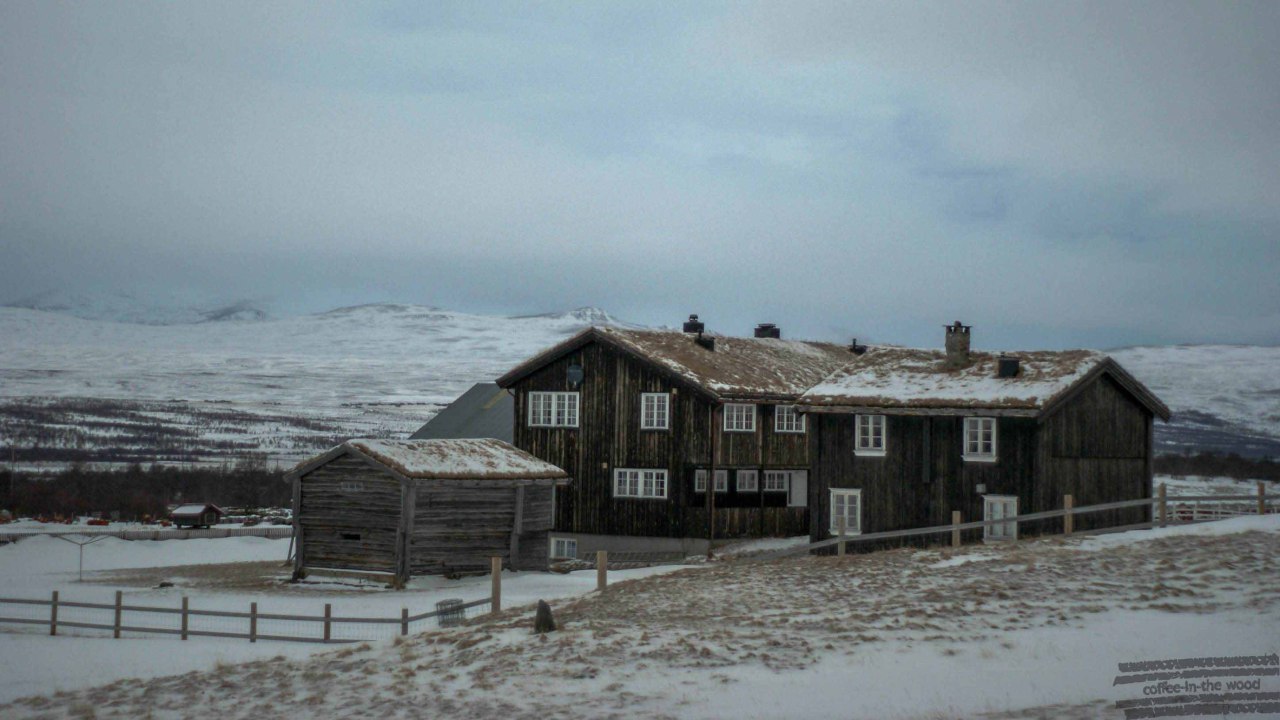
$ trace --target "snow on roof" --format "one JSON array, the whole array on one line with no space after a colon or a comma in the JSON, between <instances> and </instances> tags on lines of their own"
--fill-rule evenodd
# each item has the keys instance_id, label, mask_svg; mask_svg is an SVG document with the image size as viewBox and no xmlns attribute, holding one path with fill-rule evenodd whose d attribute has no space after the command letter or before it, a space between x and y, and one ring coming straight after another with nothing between
<instances>
[{"instance_id":1,"label":"snow on roof","mask_svg":"<svg viewBox=\"0 0 1280 720\"><path fill-rule=\"evenodd\" d=\"M847 347L829 343L763 338L745 338L706 334L715 340L713 351L696 344L693 335L673 330L632 329L613 327L593 327L527 361L500 379L499 384L506 385L568 351L594 340L604 341L645 359L719 398L770 397L793 398L841 367L853 356Z\"/></svg>"},{"instance_id":2,"label":"snow on roof","mask_svg":"<svg viewBox=\"0 0 1280 720\"><path fill-rule=\"evenodd\" d=\"M224 512L215 505L208 503L202 503L200 504L187 504L181 505L173 509L170 513L171 516L180 515L199 515L204 513L206 509L211 508L220 513Z\"/></svg>"},{"instance_id":3,"label":"snow on roof","mask_svg":"<svg viewBox=\"0 0 1280 720\"><path fill-rule=\"evenodd\" d=\"M569 477L565 471L516 448L505 442L493 439L451 439L395 440L352 439L341 446L366 456L404 476L419 479L556 479Z\"/></svg>"},{"instance_id":4,"label":"snow on roof","mask_svg":"<svg viewBox=\"0 0 1280 720\"><path fill-rule=\"evenodd\" d=\"M1085 350L1009 352L1004 354L1020 359L1020 370L1015 378L997 378L997 354L974 352L970 354L970 365L950 370L945 365L945 352L932 350L874 346L804 393L798 404L805 406L856 406L894 408L955 408L1040 410L1107 359L1106 354Z\"/></svg>"}]
</instances>

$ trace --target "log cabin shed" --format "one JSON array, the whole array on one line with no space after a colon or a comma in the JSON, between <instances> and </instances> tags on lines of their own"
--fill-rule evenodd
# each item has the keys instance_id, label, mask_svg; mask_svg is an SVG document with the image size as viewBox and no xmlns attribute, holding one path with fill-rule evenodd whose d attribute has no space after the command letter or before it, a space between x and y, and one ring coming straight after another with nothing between
<instances>
[{"instance_id":1,"label":"log cabin shed","mask_svg":"<svg viewBox=\"0 0 1280 720\"><path fill-rule=\"evenodd\" d=\"M219 522L225 513L223 509L211 503L182 504L170 511L170 519L176 526L205 527L215 525Z\"/></svg>"},{"instance_id":2,"label":"log cabin shed","mask_svg":"<svg viewBox=\"0 0 1280 720\"><path fill-rule=\"evenodd\" d=\"M522 570L546 569L554 487L569 483L567 472L497 439L372 440L354 439L301 464L285 475L293 485L295 551L294 578L302 578L311 570L359 571L389 575L401 586L413 575L486 570L492 557L502 557L507 568Z\"/></svg>"}]
</instances>

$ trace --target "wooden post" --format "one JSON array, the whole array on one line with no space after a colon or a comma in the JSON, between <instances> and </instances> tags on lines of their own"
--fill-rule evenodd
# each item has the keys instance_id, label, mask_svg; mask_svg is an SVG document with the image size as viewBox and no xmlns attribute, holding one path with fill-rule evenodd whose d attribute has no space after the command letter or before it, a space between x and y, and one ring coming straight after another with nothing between
<instances>
[{"instance_id":1,"label":"wooden post","mask_svg":"<svg viewBox=\"0 0 1280 720\"><path fill-rule=\"evenodd\" d=\"M1166 486L1163 482L1158 488L1157 496L1158 500L1158 514L1159 526L1162 527L1166 526L1168 512Z\"/></svg>"},{"instance_id":2,"label":"wooden post","mask_svg":"<svg viewBox=\"0 0 1280 720\"><path fill-rule=\"evenodd\" d=\"M502 557L491 557L491 573L492 577L491 596L491 613L497 613L501 611L501 585Z\"/></svg>"},{"instance_id":3,"label":"wooden post","mask_svg":"<svg viewBox=\"0 0 1280 720\"><path fill-rule=\"evenodd\" d=\"M249 639L251 643L256 643L257 635L258 615L256 602L251 602L250 616Z\"/></svg>"},{"instance_id":4,"label":"wooden post","mask_svg":"<svg viewBox=\"0 0 1280 720\"><path fill-rule=\"evenodd\" d=\"M51 608L50 631L50 636L56 636L57 632L58 606L59 596L59 591L52 591Z\"/></svg>"},{"instance_id":5,"label":"wooden post","mask_svg":"<svg viewBox=\"0 0 1280 720\"><path fill-rule=\"evenodd\" d=\"M324 611L323 634L323 638L324 642L329 642L331 639L331 627L332 607L330 603L326 603Z\"/></svg>"},{"instance_id":6,"label":"wooden post","mask_svg":"<svg viewBox=\"0 0 1280 720\"><path fill-rule=\"evenodd\" d=\"M961 544L961 531L958 529L952 529L952 546L958 548ZM957 526L961 524L962 517L960 511L952 511L952 525Z\"/></svg>"},{"instance_id":7,"label":"wooden post","mask_svg":"<svg viewBox=\"0 0 1280 720\"><path fill-rule=\"evenodd\" d=\"M838 536L839 540L837 544L837 556L843 556L846 554L846 544L844 539L846 531L846 517L842 514L838 519Z\"/></svg>"},{"instance_id":8,"label":"wooden post","mask_svg":"<svg viewBox=\"0 0 1280 720\"><path fill-rule=\"evenodd\" d=\"M1257 511L1259 515L1266 515L1266 494L1264 481L1257 481L1257 493L1258 497L1257 502Z\"/></svg>"},{"instance_id":9,"label":"wooden post","mask_svg":"<svg viewBox=\"0 0 1280 720\"><path fill-rule=\"evenodd\" d=\"M597 591L604 591L607 586L607 571L608 553L604 550L600 550L596 552L597 557L596 561L597 567Z\"/></svg>"},{"instance_id":10,"label":"wooden post","mask_svg":"<svg viewBox=\"0 0 1280 720\"><path fill-rule=\"evenodd\" d=\"M113 638L118 640L121 636L122 614L122 591L117 590L115 594L114 622L113 625Z\"/></svg>"},{"instance_id":11,"label":"wooden post","mask_svg":"<svg viewBox=\"0 0 1280 720\"><path fill-rule=\"evenodd\" d=\"M181 622L181 640L188 640L189 622L189 598L183 595L182 599Z\"/></svg>"},{"instance_id":12,"label":"wooden post","mask_svg":"<svg viewBox=\"0 0 1280 720\"><path fill-rule=\"evenodd\" d=\"M1074 505L1073 494L1065 494L1063 500L1063 506L1066 513L1064 516L1064 535L1070 535L1073 533L1074 525L1073 521L1074 517L1072 510Z\"/></svg>"},{"instance_id":13,"label":"wooden post","mask_svg":"<svg viewBox=\"0 0 1280 720\"><path fill-rule=\"evenodd\" d=\"M407 636L409 627L409 612L407 607L402 608L401 619L401 636Z\"/></svg>"}]
</instances>

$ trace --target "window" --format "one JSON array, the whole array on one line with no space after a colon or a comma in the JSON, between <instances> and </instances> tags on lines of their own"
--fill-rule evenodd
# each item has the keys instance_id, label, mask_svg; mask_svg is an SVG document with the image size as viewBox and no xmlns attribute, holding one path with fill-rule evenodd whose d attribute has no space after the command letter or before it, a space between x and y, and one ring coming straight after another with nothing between
<instances>
[{"instance_id":1,"label":"window","mask_svg":"<svg viewBox=\"0 0 1280 720\"><path fill-rule=\"evenodd\" d=\"M830 532L838 535L840 528L840 519L844 518L844 529L846 535L856 535L861 533L860 517L861 495L861 489L830 489L830 520Z\"/></svg>"},{"instance_id":2,"label":"window","mask_svg":"<svg viewBox=\"0 0 1280 720\"><path fill-rule=\"evenodd\" d=\"M362 535L359 533L340 533L341 539L351 541L359 541L362 539Z\"/></svg>"},{"instance_id":3,"label":"window","mask_svg":"<svg viewBox=\"0 0 1280 720\"><path fill-rule=\"evenodd\" d=\"M665 499L667 495L667 470L616 469L614 476L614 498L642 498Z\"/></svg>"},{"instance_id":4,"label":"window","mask_svg":"<svg viewBox=\"0 0 1280 720\"><path fill-rule=\"evenodd\" d=\"M349 481L344 481L340 483L340 490L343 492L355 493L363 490L363 485L361 482Z\"/></svg>"},{"instance_id":5,"label":"window","mask_svg":"<svg viewBox=\"0 0 1280 720\"><path fill-rule=\"evenodd\" d=\"M529 392L529 402L528 425L532 427L578 427L579 394L575 392Z\"/></svg>"},{"instance_id":6,"label":"window","mask_svg":"<svg viewBox=\"0 0 1280 720\"><path fill-rule=\"evenodd\" d=\"M805 416L797 412L793 406L786 406L780 405L775 407L775 432L784 433L805 433Z\"/></svg>"},{"instance_id":7,"label":"window","mask_svg":"<svg viewBox=\"0 0 1280 720\"><path fill-rule=\"evenodd\" d=\"M714 491L718 493L728 493L728 471L721 469L715 471Z\"/></svg>"},{"instance_id":8,"label":"window","mask_svg":"<svg viewBox=\"0 0 1280 720\"><path fill-rule=\"evenodd\" d=\"M736 486L737 492L758 492L758 472L755 470L737 470Z\"/></svg>"},{"instance_id":9,"label":"window","mask_svg":"<svg viewBox=\"0 0 1280 720\"><path fill-rule=\"evenodd\" d=\"M970 417L965 419L964 424L965 430L964 435L963 458L968 461L977 461L994 462L996 458L997 445L996 434L996 419L987 417Z\"/></svg>"},{"instance_id":10,"label":"window","mask_svg":"<svg viewBox=\"0 0 1280 720\"><path fill-rule=\"evenodd\" d=\"M553 559L577 559L577 540L572 538L551 537L550 540L550 557Z\"/></svg>"},{"instance_id":11,"label":"window","mask_svg":"<svg viewBox=\"0 0 1280 720\"><path fill-rule=\"evenodd\" d=\"M765 475L764 488L765 492L787 492L789 487L790 472L784 471L766 471Z\"/></svg>"},{"instance_id":12,"label":"window","mask_svg":"<svg viewBox=\"0 0 1280 720\"><path fill-rule=\"evenodd\" d=\"M698 493L706 492L708 471L705 469L696 469L694 476L694 491ZM720 493L728 492L728 470L716 470L715 477L715 492Z\"/></svg>"},{"instance_id":13,"label":"window","mask_svg":"<svg viewBox=\"0 0 1280 720\"><path fill-rule=\"evenodd\" d=\"M669 395L665 393L641 393L641 429L669 430Z\"/></svg>"},{"instance_id":14,"label":"window","mask_svg":"<svg viewBox=\"0 0 1280 720\"><path fill-rule=\"evenodd\" d=\"M886 440L885 431L886 419L884 415L860 415L856 416L856 430L855 455L866 456L881 456L885 455Z\"/></svg>"},{"instance_id":15,"label":"window","mask_svg":"<svg viewBox=\"0 0 1280 720\"><path fill-rule=\"evenodd\" d=\"M725 404L724 409L724 430L732 432L753 432L755 428L755 406L751 404Z\"/></svg>"},{"instance_id":16,"label":"window","mask_svg":"<svg viewBox=\"0 0 1280 720\"><path fill-rule=\"evenodd\" d=\"M986 495L984 499L984 521L997 520L1017 516L1018 499L1014 496L1008 496ZM984 526L984 540L1009 540L1017 538L1017 521Z\"/></svg>"}]
</instances>

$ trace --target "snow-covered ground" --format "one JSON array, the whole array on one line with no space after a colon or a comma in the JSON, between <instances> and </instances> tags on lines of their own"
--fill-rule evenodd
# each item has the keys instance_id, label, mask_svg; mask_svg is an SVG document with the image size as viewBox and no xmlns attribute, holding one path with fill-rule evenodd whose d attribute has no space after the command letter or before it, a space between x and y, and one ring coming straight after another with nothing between
<instances>
[{"instance_id":1,"label":"snow-covered ground","mask_svg":"<svg viewBox=\"0 0 1280 720\"><path fill-rule=\"evenodd\" d=\"M723 718L837 717L886 719L1123 717L1112 704L1140 691L1112 684L1120 662L1211 656L1266 655L1280 651L1280 593L1275 593L1276 557L1280 555L1280 516L1252 517L1192 526L1088 538L1058 538L951 549L907 549L843 557L806 557L772 561L733 560L614 584L606 591L555 603L561 630L549 636L532 635L527 608L469 627L415 633L406 641L377 641L297 658L273 645L250 662L201 665L198 672L157 678L147 656L173 656L175 672L189 667L180 655L209 645L163 641L124 641L0 636L0 656L20 678L48 677L30 669L56 643L83 645L86 664L109 662L111 648L120 648L122 674L137 673L142 678L10 703L6 718L60 717L91 713L98 718L190 718L193 698L199 698L199 713L234 720L295 708L309 716L570 718L633 717ZM75 657L58 677L78 688ZM1263 678L1262 691L1280 690L1280 680Z\"/></svg>"}]
</instances>

